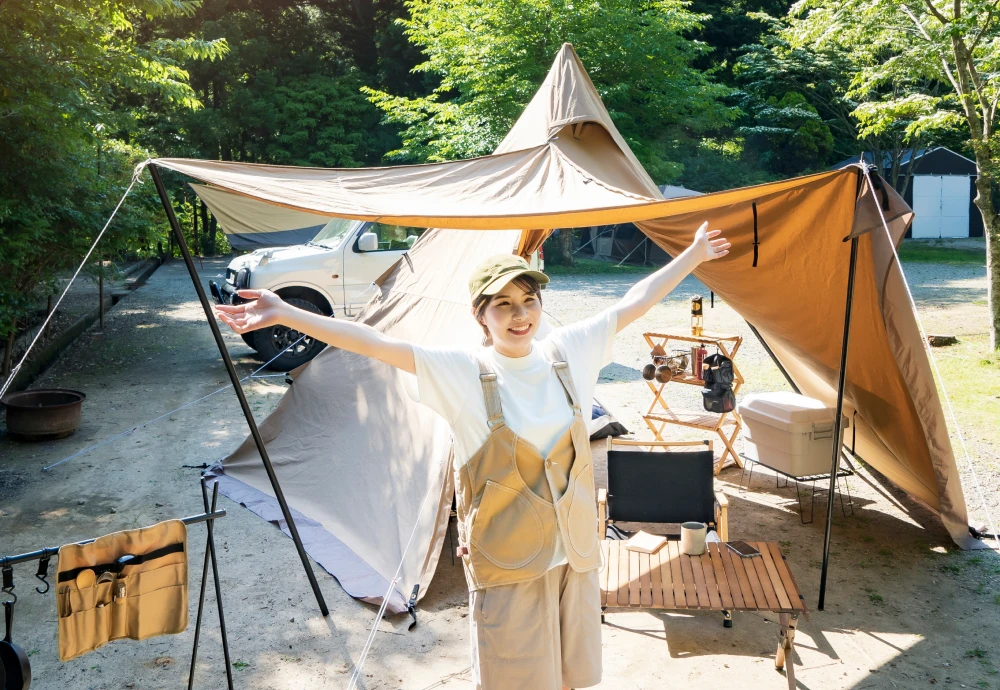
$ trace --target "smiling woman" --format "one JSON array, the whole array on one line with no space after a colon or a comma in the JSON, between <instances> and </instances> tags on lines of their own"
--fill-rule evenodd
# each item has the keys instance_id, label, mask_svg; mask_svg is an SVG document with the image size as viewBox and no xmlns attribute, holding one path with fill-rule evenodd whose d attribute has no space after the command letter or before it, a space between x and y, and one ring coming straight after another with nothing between
<instances>
[{"instance_id":1,"label":"smiling woman","mask_svg":"<svg viewBox=\"0 0 1000 690\"><path fill-rule=\"evenodd\" d=\"M410 395L449 421L453 434L459 548L469 588L474 678L477 688L533 687L549 690L595 686L601 679L600 601L597 574L600 563L593 469L583 407L589 411L600 370L611 360L614 335L656 304L700 263L727 255L730 244L702 225L692 245L665 267L634 285L617 305L591 317L538 337L542 316L541 286L550 279L511 253L492 256L473 270L468 280L473 314L486 336L483 346L473 349L433 348L388 337L372 327L295 309L269 291L240 290L239 295L253 302L217 307L221 319L239 333L281 324L332 345L380 360L416 376L416 391Z\"/></svg>"}]
</instances>

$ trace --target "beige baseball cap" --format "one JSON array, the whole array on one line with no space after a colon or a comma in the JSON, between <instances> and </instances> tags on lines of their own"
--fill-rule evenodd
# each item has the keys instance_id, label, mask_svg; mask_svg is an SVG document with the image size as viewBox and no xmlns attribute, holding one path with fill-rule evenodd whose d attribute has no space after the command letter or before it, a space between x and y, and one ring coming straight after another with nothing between
<instances>
[{"instance_id":1,"label":"beige baseball cap","mask_svg":"<svg viewBox=\"0 0 1000 690\"><path fill-rule=\"evenodd\" d=\"M548 276L539 271L532 270L524 259L514 254L497 254L480 263L473 271L469 280L469 288L473 302L481 295L495 295L512 280L519 276L524 275L532 277L542 286L550 281Z\"/></svg>"}]
</instances>

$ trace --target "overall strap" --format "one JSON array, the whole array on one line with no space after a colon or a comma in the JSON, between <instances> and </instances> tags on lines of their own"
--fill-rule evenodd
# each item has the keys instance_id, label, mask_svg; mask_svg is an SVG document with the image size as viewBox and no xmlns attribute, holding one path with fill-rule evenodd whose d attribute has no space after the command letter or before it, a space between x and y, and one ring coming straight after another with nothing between
<instances>
[{"instance_id":1,"label":"overall strap","mask_svg":"<svg viewBox=\"0 0 1000 690\"><path fill-rule=\"evenodd\" d=\"M549 342L548 348L552 359L552 366L567 396L569 402L573 409L575 414L581 414L581 411L576 391L570 375L568 365L557 346Z\"/></svg>"},{"instance_id":2,"label":"overall strap","mask_svg":"<svg viewBox=\"0 0 1000 690\"><path fill-rule=\"evenodd\" d=\"M497 380L497 376L482 359L477 358L480 371L480 378L483 389L485 403L487 412L488 424L490 431L504 425L505 421L503 415Z\"/></svg>"}]
</instances>

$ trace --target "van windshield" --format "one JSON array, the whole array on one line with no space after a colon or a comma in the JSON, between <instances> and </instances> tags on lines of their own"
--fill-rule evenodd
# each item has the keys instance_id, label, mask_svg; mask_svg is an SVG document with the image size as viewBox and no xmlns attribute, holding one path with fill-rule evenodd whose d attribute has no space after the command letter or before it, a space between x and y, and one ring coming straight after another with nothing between
<instances>
[{"instance_id":1,"label":"van windshield","mask_svg":"<svg viewBox=\"0 0 1000 690\"><path fill-rule=\"evenodd\" d=\"M343 242L344 238L357 228L363 221L349 219L333 218L311 241L312 244L317 244L329 248L336 248Z\"/></svg>"}]
</instances>

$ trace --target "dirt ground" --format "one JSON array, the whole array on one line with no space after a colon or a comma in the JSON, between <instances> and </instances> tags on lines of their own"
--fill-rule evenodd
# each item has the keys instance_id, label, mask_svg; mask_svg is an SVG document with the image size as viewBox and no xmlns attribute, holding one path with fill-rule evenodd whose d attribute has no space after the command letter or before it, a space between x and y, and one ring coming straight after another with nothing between
<instances>
[{"instance_id":1,"label":"dirt ground","mask_svg":"<svg viewBox=\"0 0 1000 690\"><path fill-rule=\"evenodd\" d=\"M182 262L162 266L146 284L109 311L105 332L89 331L34 385L71 387L87 392L83 424L72 438L25 445L0 435L0 552L19 553L200 512L199 467L223 456L245 437L246 427L230 389L43 472L42 468L228 385L225 372ZM795 665L800 689L914 688L932 686L1000 688L1000 560L994 552L958 553L936 518L894 489L854 477L848 483L855 502L853 517L836 513L827 607L800 624ZM321 617L290 539L240 506L220 498L229 515L216 525L221 575L236 687L260 689L345 688L375 615L375 608L349 598L330 575L315 568L332 615ZM724 630L719 613L610 613L604 631L604 688L785 688L785 678L772 667L777 631L776 615L735 614L735 627ZM184 634L139 642L119 641L65 664L58 661L54 596L35 594L34 565L16 566L15 640L31 652L34 690L71 689L178 688L187 683L205 531L191 529L191 624ZM364 671L363 688L469 688L467 597L461 571L446 552L419 611L420 625L411 633L404 615L383 622ZM735 538L780 540L811 609L816 607L825 501L816 499L817 520L807 526L800 523L794 487L776 489L774 475L756 470L750 492L740 492L740 470L730 467L720 475L720 485L730 498L730 534ZM597 395L631 430L640 432L650 393L638 374L648 351L640 333L653 328L686 328L689 296L708 291L689 279L667 300L616 338L615 362L605 370ZM975 349L985 330L985 270L976 267L915 265L909 274L930 331L958 332ZM546 312L563 324L593 313L620 297L636 277L557 277L545 294ZM710 329L740 333L747 339L736 361L749 381L742 392L783 389L783 379L733 311L718 301L706 317ZM195 680L196 688L224 687L219 629L211 585ZM994 515L998 514L998 440L982 425L973 425L969 444ZM267 414L287 387L281 377L247 381L246 390L258 420ZM237 335L225 335L241 376L260 365ZM671 405L696 405L697 390L668 392ZM967 470L963 475L971 515L981 517ZM205 260L202 281L220 274L226 262ZM984 382L983 397L996 396L999 374Z\"/></svg>"}]
</instances>

